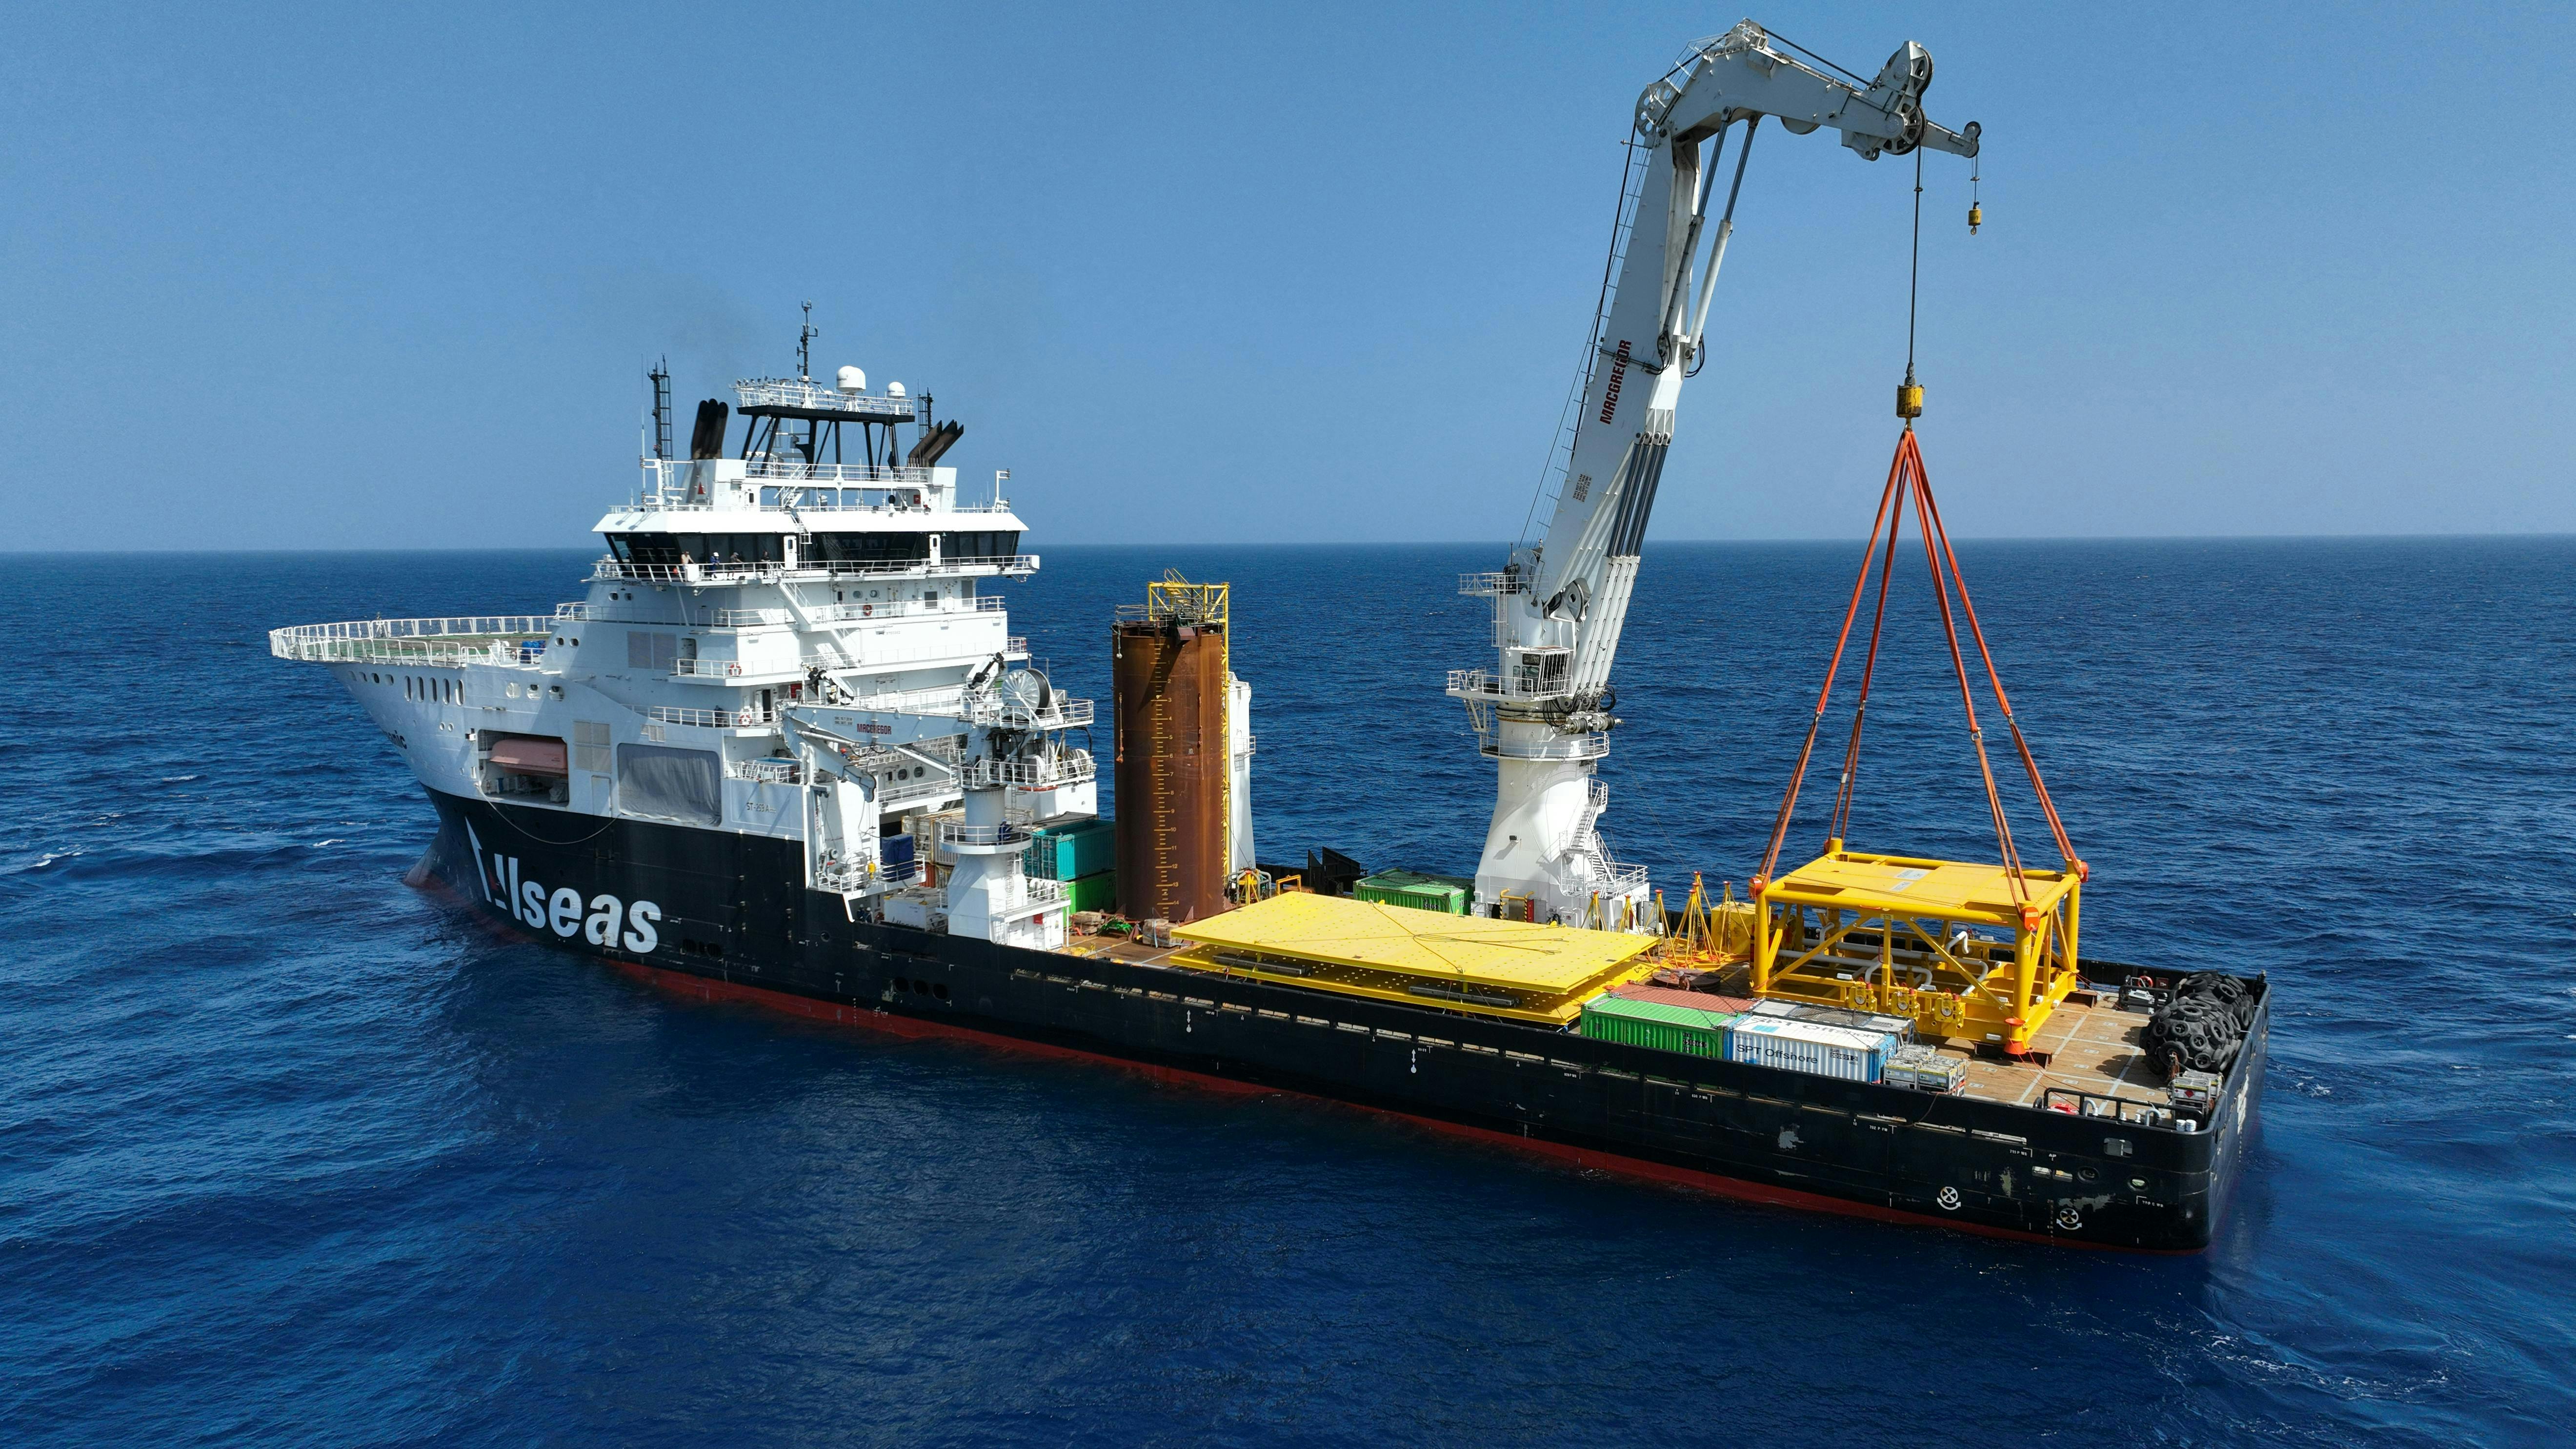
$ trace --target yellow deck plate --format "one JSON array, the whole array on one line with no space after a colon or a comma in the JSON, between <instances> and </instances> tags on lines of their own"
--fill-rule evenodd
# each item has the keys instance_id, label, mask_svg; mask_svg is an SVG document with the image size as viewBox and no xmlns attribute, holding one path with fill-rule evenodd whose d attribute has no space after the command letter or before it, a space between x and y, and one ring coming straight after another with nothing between
<instances>
[{"instance_id":1,"label":"yellow deck plate","mask_svg":"<svg viewBox=\"0 0 2576 1449\"><path fill-rule=\"evenodd\" d=\"M1174 936L1207 946L1432 978L1458 984L1559 996L1599 979L1658 945L1658 937L1462 916L1301 892L1286 893L1174 929Z\"/></svg>"},{"instance_id":2,"label":"yellow deck plate","mask_svg":"<svg viewBox=\"0 0 2576 1449\"><path fill-rule=\"evenodd\" d=\"M1998 865L1950 862L1843 850L1818 859L1771 883L1763 892L1763 899L1858 911L1894 913L2005 925L2019 924L2006 871ZM2074 876L2062 871L2025 870L2023 876L2031 903L2044 912L2052 909L2074 884Z\"/></svg>"}]
</instances>

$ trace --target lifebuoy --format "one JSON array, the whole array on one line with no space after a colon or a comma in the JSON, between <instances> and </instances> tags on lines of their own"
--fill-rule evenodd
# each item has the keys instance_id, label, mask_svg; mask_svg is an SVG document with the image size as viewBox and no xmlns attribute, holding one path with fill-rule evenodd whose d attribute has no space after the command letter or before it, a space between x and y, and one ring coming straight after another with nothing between
<instances>
[{"instance_id":1,"label":"lifebuoy","mask_svg":"<svg viewBox=\"0 0 2576 1449\"><path fill-rule=\"evenodd\" d=\"M872 616L873 611L873 607L872 603L862 605L863 616Z\"/></svg>"}]
</instances>

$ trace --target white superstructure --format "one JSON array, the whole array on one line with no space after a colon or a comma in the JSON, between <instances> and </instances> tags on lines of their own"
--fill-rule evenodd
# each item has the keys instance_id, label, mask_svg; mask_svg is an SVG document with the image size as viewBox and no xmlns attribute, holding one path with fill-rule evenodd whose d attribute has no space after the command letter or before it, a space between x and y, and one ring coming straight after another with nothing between
<instances>
[{"instance_id":1,"label":"white superstructure","mask_svg":"<svg viewBox=\"0 0 2576 1449\"><path fill-rule=\"evenodd\" d=\"M1799 136L1829 126L1864 160L1926 148L1974 156L1979 127L1953 133L1924 119L1920 99L1933 74L1929 53L1909 41L1871 81L1834 74L1748 19L1724 35L1696 43L1638 98L1631 166L1613 240L1616 284L1607 286L1543 488L1544 535L1516 546L1503 570L1464 577L1461 592L1493 599L1496 669L1451 671L1447 693L1465 701L1482 753L1499 767L1497 801L1476 875L1477 909L1621 929L1655 929L1645 869L1614 863L1597 827L1608 797L1595 772L1617 723L1609 677L1685 379L1700 363L1713 283L1732 229L1733 185L1717 225L1709 229L1714 164L1729 129L1740 125L1735 186L1755 127L1768 115ZM1704 229L1712 237L1693 300L1694 264Z\"/></svg>"},{"instance_id":2,"label":"white superstructure","mask_svg":"<svg viewBox=\"0 0 2576 1449\"><path fill-rule=\"evenodd\" d=\"M702 403L688 459L647 457L635 499L598 521L610 551L594 565L586 597L545 615L360 621L273 630L273 654L329 664L432 790L560 814L569 840L591 819L624 818L799 841L810 887L843 897L845 910L1016 945L1060 946L1066 931L1064 886L1022 871L1033 827L1097 813L1091 701L1065 698L1028 661L992 582L1030 577L1040 560L1019 550L1023 524L1006 501L962 502L955 470L938 461L963 430L896 383L870 394L857 368L842 368L838 387L803 378L739 381L740 444L722 402Z\"/></svg>"}]
</instances>

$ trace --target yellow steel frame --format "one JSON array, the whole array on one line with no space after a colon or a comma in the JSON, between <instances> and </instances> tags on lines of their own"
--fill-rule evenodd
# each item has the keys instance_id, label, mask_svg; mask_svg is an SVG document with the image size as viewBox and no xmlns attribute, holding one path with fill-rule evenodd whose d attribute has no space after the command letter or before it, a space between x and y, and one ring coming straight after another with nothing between
<instances>
[{"instance_id":1,"label":"yellow steel frame","mask_svg":"<svg viewBox=\"0 0 2576 1449\"><path fill-rule=\"evenodd\" d=\"M2074 872L2024 871L2018 885L1999 867L1848 851L1836 840L1824 856L1762 889L1753 926L1753 993L1822 1002L1913 1018L1924 1032L1998 1043L2008 1055L2020 1055L2079 979L2077 955L2081 880ZM1981 940L1943 927L2002 927L2011 932L2010 941Z\"/></svg>"},{"instance_id":2,"label":"yellow steel frame","mask_svg":"<svg viewBox=\"0 0 2576 1449\"><path fill-rule=\"evenodd\" d=\"M1147 582L1147 618L1152 621L1227 626L1230 614L1230 585L1226 583L1191 583L1174 571L1168 571L1164 579Z\"/></svg>"},{"instance_id":3,"label":"yellow steel frame","mask_svg":"<svg viewBox=\"0 0 2576 1449\"><path fill-rule=\"evenodd\" d=\"M1754 905L1733 900L1732 882L1726 882L1723 900L1710 900L1701 877L1695 872L1692 889L1680 915L1677 931L1667 946L1667 961L1705 966L1730 965L1744 961L1752 948Z\"/></svg>"}]
</instances>

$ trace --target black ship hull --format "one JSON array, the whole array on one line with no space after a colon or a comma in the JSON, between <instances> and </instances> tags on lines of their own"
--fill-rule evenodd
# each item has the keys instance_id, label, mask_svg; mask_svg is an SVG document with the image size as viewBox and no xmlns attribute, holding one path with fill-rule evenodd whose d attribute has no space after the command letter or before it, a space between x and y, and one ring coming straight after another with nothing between
<instances>
[{"instance_id":1,"label":"black ship hull","mask_svg":"<svg viewBox=\"0 0 2576 1449\"><path fill-rule=\"evenodd\" d=\"M810 1016L909 1033L955 1033L1116 1061L1224 1085L1304 1094L1389 1112L1596 1169L1672 1182L1739 1199L2073 1245L2167 1252L2196 1252L2209 1244L2251 1132L2268 1034L2267 996L2206 1130L2187 1133L1658 1051L1502 1020L1197 972L1017 948L851 918L839 896L805 890L801 847L794 841L466 799L431 791L442 826L423 868L472 902L530 934L703 996L756 999Z\"/></svg>"}]
</instances>

